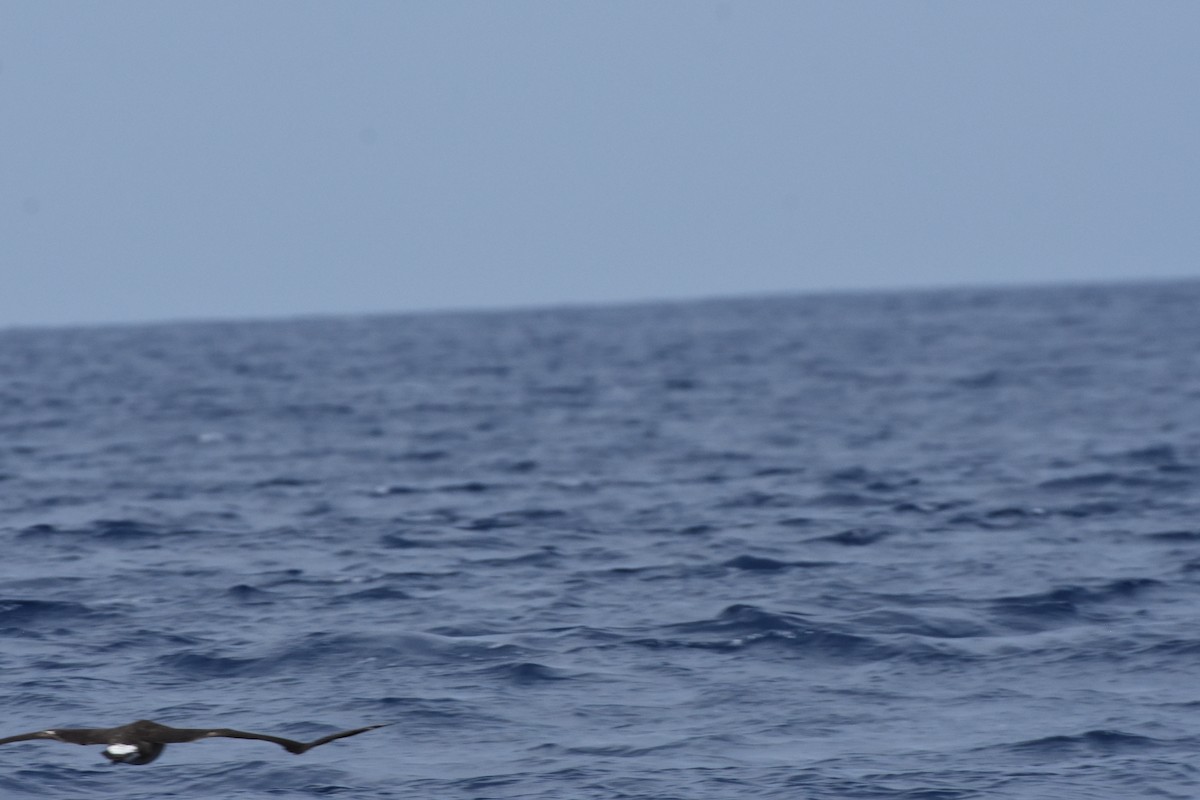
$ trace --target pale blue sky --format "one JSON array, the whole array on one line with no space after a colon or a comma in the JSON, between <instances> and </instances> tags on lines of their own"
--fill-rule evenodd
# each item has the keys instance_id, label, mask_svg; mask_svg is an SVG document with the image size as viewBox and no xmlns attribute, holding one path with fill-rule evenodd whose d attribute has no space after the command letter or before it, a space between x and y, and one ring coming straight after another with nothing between
<instances>
[{"instance_id":1,"label":"pale blue sky","mask_svg":"<svg viewBox=\"0 0 1200 800\"><path fill-rule=\"evenodd\" d=\"M575 2L224 2L61 2L0 0L0 325L498 307L831 289L1200 276L1200 45L1200 3L1176 1L814 2Z\"/></svg>"}]
</instances>

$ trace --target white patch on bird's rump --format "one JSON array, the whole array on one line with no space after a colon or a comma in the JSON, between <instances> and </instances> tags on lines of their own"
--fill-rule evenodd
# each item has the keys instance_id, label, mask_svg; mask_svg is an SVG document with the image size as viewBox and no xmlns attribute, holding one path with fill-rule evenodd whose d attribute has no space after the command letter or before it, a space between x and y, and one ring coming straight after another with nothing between
<instances>
[{"instance_id":1,"label":"white patch on bird's rump","mask_svg":"<svg viewBox=\"0 0 1200 800\"><path fill-rule=\"evenodd\" d=\"M137 746L128 744L113 744L106 747L106 752L113 755L122 756L130 754L138 751Z\"/></svg>"}]
</instances>

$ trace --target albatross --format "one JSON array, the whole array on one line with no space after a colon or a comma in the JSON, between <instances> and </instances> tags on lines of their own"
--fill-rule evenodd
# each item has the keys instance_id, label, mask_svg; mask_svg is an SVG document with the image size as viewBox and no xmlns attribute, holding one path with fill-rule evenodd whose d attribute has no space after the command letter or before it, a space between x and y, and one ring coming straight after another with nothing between
<instances>
[{"instance_id":1,"label":"albatross","mask_svg":"<svg viewBox=\"0 0 1200 800\"><path fill-rule=\"evenodd\" d=\"M186 743L208 738L229 738L267 741L281 746L290 753L299 755L315 747L381 727L391 723L379 724L333 733L310 742L302 742L272 735L249 732L226 728L175 728L147 720L139 720L129 724L111 728L55 728L0 738L0 745L22 741L46 739L81 745L107 745L102 754L112 762L134 765L144 765L153 762L164 751L167 744Z\"/></svg>"}]
</instances>

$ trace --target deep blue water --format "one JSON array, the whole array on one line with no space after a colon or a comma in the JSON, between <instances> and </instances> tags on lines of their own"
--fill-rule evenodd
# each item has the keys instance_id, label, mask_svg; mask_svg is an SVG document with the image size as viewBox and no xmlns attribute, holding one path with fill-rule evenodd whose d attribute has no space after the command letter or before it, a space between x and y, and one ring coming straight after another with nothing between
<instances>
[{"instance_id":1,"label":"deep blue water","mask_svg":"<svg viewBox=\"0 0 1200 800\"><path fill-rule=\"evenodd\" d=\"M1200 282L1158 285L772 298L606 308L309 320L0 331L0 736L56 726L114 725L145 717L179 725L241 727L300 738L382 721L396 724L295 757L268 743L219 740L175 746L149 767L108 766L97 749L39 741L0 747L0 796L50 798L720 798L1198 798L1200 787Z\"/></svg>"}]
</instances>

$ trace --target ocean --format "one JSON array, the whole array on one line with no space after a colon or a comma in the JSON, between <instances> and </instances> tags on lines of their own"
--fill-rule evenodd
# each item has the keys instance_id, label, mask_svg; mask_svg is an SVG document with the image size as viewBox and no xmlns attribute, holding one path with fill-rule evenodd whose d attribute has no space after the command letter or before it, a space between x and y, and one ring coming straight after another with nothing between
<instances>
[{"instance_id":1,"label":"ocean","mask_svg":"<svg viewBox=\"0 0 1200 800\"><path fill-rule=\"evenodd\" d=\"M187 727L231 727L308 740L347 727L390 725L295 756L268 742L221 739L173 745L151 766L109 765L98 749L36 740L0 746L0 798L421 798L902 800L1200 798L1200 344L1200 281L1156 284L813 295L543 310L0 330L0 737L55 727L115 726L141 718Z\"/></svg>"}]
</instances>

